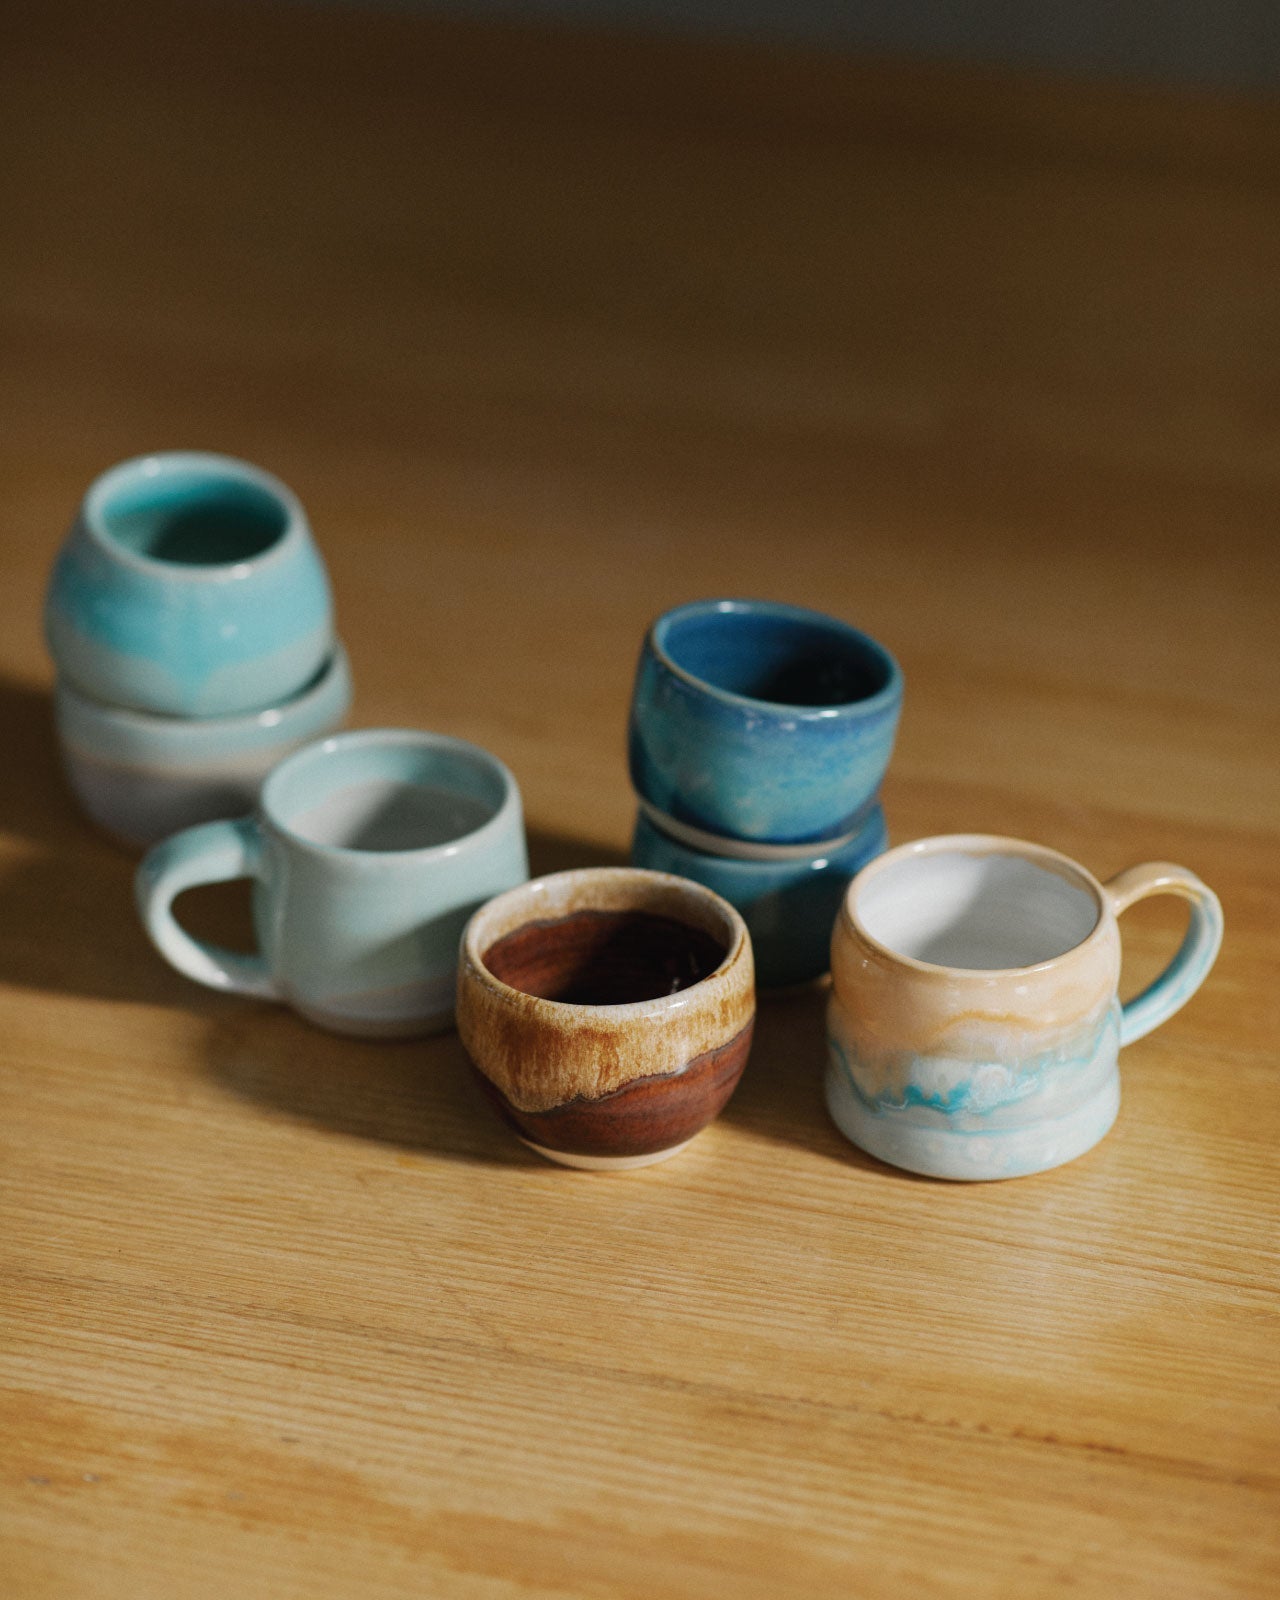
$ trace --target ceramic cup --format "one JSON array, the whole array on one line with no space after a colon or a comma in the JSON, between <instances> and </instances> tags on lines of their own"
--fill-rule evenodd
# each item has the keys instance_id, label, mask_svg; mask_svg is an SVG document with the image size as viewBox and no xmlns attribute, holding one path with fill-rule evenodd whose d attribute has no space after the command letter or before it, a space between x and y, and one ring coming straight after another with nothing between
<instances>
[{"instance_id":1,"label":"ceramic cup","mask_svg":"<svg viewBox=\"0 0 1280 1600\"><path fill-rule=\"evenodd\" d=\"M849 838L866 821L891 755L902 699L902 677L894 659L882 645L842 621L798 607L763 601L713 600L684 605L659 617L644 640L633 694L629 740L630 771L639 798L673 821L728 838L777 844L834 841Z\"/></svg>"},{"instance_id":2,"label":"ceramic cup","mask_svg":"<svg viewBox=\"0 0 1280 1600\"><path fill-rule=\"evenodd\" d=\"M1161 1024L1191 997L1212 967L1222 935L1222 914L1215 895L1188 870L1163 863L1134 866L1101 885L1082 867L1054 851L1003 837L962 835L925 839L890 851L867 866L851 884L833 935L826 1102L840 1131L875 1157L915 1172L949 1179L995 1179L1042 1171L1080 1156L1107 1134L1119 1106L1118 1050ZM1134 902L1156 893L1173 893L1191 902L1189 930L1171 964L1141 995L1123 1005L1117 1000L1121 944L1116 916Z\"/></svg>"},{"instance_id":3,"label":"ceramic cup","mask_svg":"<svg viewBox=\"0 0 1280 1600\"><path fill-rule=\"evenodd\" d=\"M61 679L98 701L162 715L196 717L243 714L284 701L312 681L333 649L332 604L326 572L297 497L278 479L247 462L209 453L171 452L124 461L93 482L56 562L46 597L45 634Z\"/></svg>"},{"instance_id":4,"label":"ceramic cup","mask_svg":"<svg viewBox=\"0 0 1280 1600\"><path fill-rule=\"evenodd\" d=\"M632 864L690 878L719 894L741 913L751 936L758 984L764 988L782 988L811 982L829 971L832 926L849 883L858 870L888 846L883 810L875 805L853 837L836 848L812 847L744 858L728 856L705 839L700 848L691 837L675 838L641 810L637 817L631 851Z\"/></svg>"},{"instance_id":5,"label":"ceramic cup","mask_svg":"<svg viewBox=\"0 0 1280 1600\"><path fill-rule=\"evenodd\" d=\"M194 980L225 991L285 1001L310 1020L333 1031L368 1036L405 1036L438 1030L451 1022L460 934L473 911L488 898L528 877L520 793L508 768L482 748L442 735L401 730L361 730L315 742L289 757L266 778L253 816L210 823L176 835L148 853L137 872L137 900L148 933L169 963ZM172 900L188 886L252 877L259 953L239 955L196 941L173 919Z\"/></svg>"},{"instance_id":6,"label":"ceramic cup","mask_svg":"<svg viewBox=\"0 0 1280 1600\"><path fill-rule=\"evenodd\" d=\"M127 848L143 848L185 827L249 810L267 773L294 749L341 727L350 707L352 687L347 655L339 643L310 684L280 705L240 716L198 719L166 717L103 704L60 682L54 696L55 719L64 768L71 787L88 817Z\"/></svg>"},{"instance_id":7,"label":"ceramic cup","mask_svg":"<svg viewBox=\"0 0 1280 1600\"><path fill-rule=\"evenodd\" d=\"M457 1022L461 1040L499 1112L526 1143L551 1160L572 1167L599 1169L642 1167L674 1155L719 1113L739 1080L749 1050L755 1010L751 943L742 919L727 903L703 887L678 878L631 868L598 868L564 872L536 880L492 900L470 920L464 936L458 980Z\"/></svg>"}]
</instances>

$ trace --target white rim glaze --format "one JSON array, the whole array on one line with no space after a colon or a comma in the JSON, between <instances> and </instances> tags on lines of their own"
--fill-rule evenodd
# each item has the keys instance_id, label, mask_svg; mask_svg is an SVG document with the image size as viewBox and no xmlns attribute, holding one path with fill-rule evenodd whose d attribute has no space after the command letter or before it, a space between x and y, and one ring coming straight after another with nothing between
<instances>
[{"instance_id":1,"label":"white rim glaze","mask_svg":"<svg viewBox=\"0 0 1280 1600\"><path fill-rule=\"evenodd\" d=\"M767 863L817 860L837 853L855 843L863 832L880 802L878 793L858 813L855 827L838 837L799 844L773 844L734 838L709 832L673 818L637 794L638 807L653 827L676 843L697 851L730 860Z\"/></svg>"},{"instance_id":2,"label":"white rim glaze","mask_svg":"<svg viewBox=\"0 0 1280 1600\"><path fill-rule=\"evenodd\" d=\"M497 996L524 1009L532 1000L567 1020L576 1018L615 1031L625 1031L638 1021L684 1010L707 1000L709 991L741 958L750 938L744 920L731 904L712 891L689 879L637 867L603 867L575 869L534 879L496 896L472 916L463 934L463 954L484 986ZM673 994L602 1007L531 996L497 978L484 962L483 952L505 933L539 920L548 908L537 903L546 886L593 888L598 885L605 890L598 903L584 901L564 916L591 909L619 911L651 909L640 896L635 905L628 904L627 888L666 888L683 900L697 902L726 932L727 952L713 972Z\"/></svg>"},{"instance_id":3,"label":"white rim glaze","mask_svg":"<svg viewBox=\"0 0 1280 1600\"><path fill-rule=\"evenodd\" d=\"M840 917L857 938L889 962L922 973L943 974L954 981L988 984L991 980L1046 971L1105 937L1111 907L1102 885L1088 871L1066 855L1047 847L999 835L964 834L933 836L895 847L870 862L852 879L841 906ZM1026 966L994 968L968 968L929 962L896 950L873 935L858 915L858 898L874 880L894 871L903 861L948 853L1002 856L1031 862L1057 874L1092 896L1096 909L1096 921L1087 936L1060 953Z\"/></svg>"},{"instance_id":4,"label":"white rim glaze","mask_svg":"<svg viewBox=\"0 0 1280 1600\"><path fill-rule=\"evenodd\" d=\"M90 538L111 560L167 582L194 584L223 582L231 575L238 579L285 559L310 532L303 506L291 489L273 474L243 459L211 452L173 451L154 453L121 461L101 474L87 489L81 508L82 523ZM131 549L112 534L107 524L105 501L130 481L159 481L168 476L190 471L203 471L258 488L278 502L286 520L280 536L261 552L240 560L195 565L161 560Z\"/></svg>"},{"instance_id":5,"label":"white rim glaze","mask_svg":"<svg viewBox=\"0 0 1280 1600\"><path fill-rule=\"evenodd\" d=\"M343 731L315 741L294 752L273 769L262 786L259 809L267 824L297 849L330 860L359 860L364 867L399 870L405 864L447 859L463 852L482 851L521 821L521 796L514 776L503 762L482 747L447 735L407 729L378 728ZM289 780L300 766L321 762L331 752L395 746L456 752L477 760L502 784L503 799L495 813L477 828L441 844L402 850L370 851L318 842L297 832L290 820L278 811L275 798L281 785Z\"/></svg>"},{"instance_id":6,"label":"white rim glaze","mask_svg":"<svg viewBox=\"0 0 1280 1600\"><path fill-rule=\"evenodd\" d=\"M646 640L653 655L669 673L712 699L747 709L760 716L806 722L836 719L852 719L871 714L892 703L902 692L903 682L901 670L892 654L878 640L840 619L812 609L780 602L743 599L715 599L688 603L663 613L650 627ZM665 633L681 619L698 614L719 614L727 616L771 616L806 624L857 645L876 657L886 672L886 684L872 696L820 706L796 705L743 695L721 687L681 666L670 653L663 641Z\"/></svg>"}]
</instances>

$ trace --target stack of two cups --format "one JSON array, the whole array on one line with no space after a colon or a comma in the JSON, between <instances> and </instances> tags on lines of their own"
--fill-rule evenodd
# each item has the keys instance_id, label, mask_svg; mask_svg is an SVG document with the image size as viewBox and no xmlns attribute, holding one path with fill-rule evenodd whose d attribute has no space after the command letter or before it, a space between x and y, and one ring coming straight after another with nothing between
<instances>
[{"instance_id":1,"label":"stack of two cups","mask_svg":"<svg viewBox=\"0 0 1280 1600\"><path fill-rule=\"evenodd\" d=\"M351 683L346 654L334 635L330 584L301 504L284 483L247 462L209 453L171 452L121 462L91 484L55 566L46 600L46 636L59 674L54 709L67 777L86 814L120 842L138 848L190 824L248 810L266 773L291 750L340 726L350 706Z\"/></svg>"},{"instance_id":2,"label":"stack of two cups","mask_svg":"<svg viewBox=\"0 0 1280 1600\"><path fill-rule=\"evenodd\" d=\"M634 864L686 877L717 892L740 912L752 936L759 983L776 988L812 981L829 968L832 927L851 877L888 844L879 790L892 751L902 700L902 673L886 648L846 623L807 609L770 602L715 600L684 605L661 616L644 639L632 703L629 743L630 772L640 805L631 853Z\"/></svg>"}]
</instances>

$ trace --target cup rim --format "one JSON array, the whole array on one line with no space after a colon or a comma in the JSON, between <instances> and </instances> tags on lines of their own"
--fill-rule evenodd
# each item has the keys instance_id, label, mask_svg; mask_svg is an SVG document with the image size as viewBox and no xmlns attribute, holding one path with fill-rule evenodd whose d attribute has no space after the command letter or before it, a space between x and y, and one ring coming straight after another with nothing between
<instances>
[{"instance_id":1,"label":"cup rim","mask_svg":"<svg viewBox=\"0 0 1280 1600\"><path fill-rule=\"evenodd\" d=\"M729 869L774 869L781 871L809 866L818 871L830 860L861 847L872 833L885 826L883 805L878 791L860 811L854 829L830 839L792 844L777 844L712 833L675 818L636 793L637 821L673 850L696 859L712 858L718 867Z\"/></svg>"},{"instance_id":2,"label":"cup rim","mask_svg":"<svg viewBox=\"0 0 1280 1600\"><path fill-rule=\"evenodd\" d=\"M782 879L807 868L820 873L834 860L838 863L844 855L856 853L865 848L867 840L886 828L883 806L878 797L866 812L861 825L849 835L782 853L709 851L701 849L663 826L664 814L645 803L638 803L636 827L656 837L675 855L712 864L718 873L744 880L743 886L773 874Z\"/></svg>"},{"instance_id":3,"label":"cup rim","mask_svg":"<svg viewBox=\"0 0 1280 1600\"><path fill-rule=\"evenodd\" d=\"M604 866L570 869L533 878L490 899L471 916L463 933L462 956L476 977L492 993L510 1004L541 1011L563 1022L582 1021L617 1026L676 1013L704 999L709 985L728 978L750 947L750 937L741 913L720 895L696 882L676 875L633 866ZM615 884L634 883L669 886L713 906L732 930L733 937L718 967L693 984L672 994L613 1005L595 1005L557 1000L532 994L498 978L484 961L480 946L485 922L519 900L541 892L546 884L602 879Z\"/></svg>"},{"instance_id":4,"label":"cup rim","mask_svg":"<svg viewBox=\"0 0 1280 1600\"><path fill-rule=\"evenodd\" d=\"M818 722L858 719L875 713L901 699L904 678L896 658L880 641L849 623L815 609L784 602L744 598L723 598L691 601L665 611L651 623L645 638L651 652L664 668L687 685L714 700L764 716L791 721ZM723 688L679 665L668 652L664 637L676 622L691 616L712 614L767 616L817 625L854 643L871 653L887 671L887 683L873 695L832 705L808 706L747 696Z\"/></svg>"},{"instance_id":5,"label":"cup rim","mask_svg":"<svg viewBox=\"0 0 1280 1600\"><path fill-rule=\"evenodd\" d=\"M278 728L285 730L292 721L309 713L317 702L329 698L341 684L350 684L350 661L342 642L336 639L331 650L310 680L296 694L256 711L196 718L177 714L149 712L96 699L65 678L59 678L55 688L55 699L63 702L76 715L103 728L112 728L146 738L160 737L197 747L208 742L211 736L244 734Z\"/></svg>"},{"instance_id":6,"label":"cup rim","mask_svg":"<svg viewBox=\"0 0 1280 1600\"><path fill-rule=\"evenodd\" d=\"M1084 867L1065 854L1047 846L1002 835L966 833L928 836L896 846L867 863L852 879L841 902L839 922L886 961L916 972L955 981L985 982L1046 972L1093 946L1105 937L1110 907L1103 885ZM997 968L965 968L927 961L898 952L872 935L856 913L858 894L875 877L908 859L948 853L1014 856L1036 862L1091 894L1097 913L1094 924L1084 938L1057 955L1031 965Z\"/></svg>"},{"instance_id":7,"label":"cup rim","mask_svg":"<svg viewBox=\"0 0 1280 1600\"><path fill-rule=\"evenodd\" d=\"M359 861L368 868L401 868L407 864L444 860L482 848L506 832L513 823L519 827L522 815L520 792L512 771L496 756L470 741L425 730L382 727L342 730L311 741L281 760L268 774L259 792L258 811L265 824L296 848L326 861ZM363 850L347 846L326 844L305 837L273 809L273 795L287 774L297 767L326 759L333 751L387 744L465 753L480 760L503 785L503 800L494 814L476 828L440 844L396 850Z\"/></svg>"},{"instance_id":8,"label":"cup rim","mask_svg":"<svg viewBox=\"0 0 1280 1600\"><path fill-rule=\"evenodd\" d=\"M109 559L147 575L181 583L209 583L241 578L263 570L285 559L310 530L305 511L296 494L279 478L248 460L216 452L176 450L146 453L117 462L97 476L86 491L81 506L81 521L90 539ZM124 481L140 479L156 479L192 469L216 471L267 492L280 503L286 515L282 534L263 551L241 560L195 565L162 560L133 550L112 535L106 525L104 502Z\"/></svg>"}]
</instances>

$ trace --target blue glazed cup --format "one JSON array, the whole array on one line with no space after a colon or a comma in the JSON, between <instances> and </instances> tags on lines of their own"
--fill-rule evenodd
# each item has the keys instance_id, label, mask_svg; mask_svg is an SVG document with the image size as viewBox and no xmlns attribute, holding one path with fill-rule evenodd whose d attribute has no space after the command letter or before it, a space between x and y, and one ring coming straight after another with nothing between
<instances>
[{"instance_id":1,"label":"blue glazed cup","mask_svg":"<svg viewBox=\"0 0 1280 1600\"><path fill-rule=\"evenodd\" d=\"M374 1037L408 1036L438 1030L451 1022L461 931L478 906L529 877L520 793L509 770L491 754L459 739L408 730L362 730L317 741L287 758L266 778L253 816L194 827L156 846L139 867L135 890L144 925L162 955L184 975L219 990L287 1002L308 1019L332 1031ZM259 952L243 956L196 941L173 918L172 901L189 886L251 877Z\"/></svg>"},{"instance_id":2,"label":"blue glazed cup","mask_svg":"<svg viewBox=\"0 0 1280 1600\"><path fill-rule=\"evenodd\" d=\"M828 853L821 849L778 859L742 859L719 855L668 835L642 812L638 815L630 855L634 865L691 879L714 891L736 908L747 924L755 954L757 982L764 988L781 988L813 981L829 969L832 928L852 877L867 863L886 849L888 841L883 811L875 805L854 837Z\"/></svg>"},{"instance_id":3,"label":"blue glazed cup","mask_svg":"<svg viewBox=\"0 0 1280 1600\"><path fill-rule=\"evenodd\" d=\"M92 483L53 569L45 605L46 637L60 677L77 690L104 703L167 716L210 717L250 713L288 699L313 679L333 650L332 603L328 578L300 502L279 479L246 462L206 452L170 452L124 461Z\"/></svg>"},{"instance_id":4,"label":"blue glazed cup","mask_svg":"<svg viewBox=\"0 0 1280 1600\"><path fill-rule=\"evenodd\" d=\"M628 752L632 781L640 798L673 820L728 839L775 843L825 842L854 835L878 791L892 752L903 692L900 669L884 646L845 623L815 611L768 601L714 600L691 603L663 614L650 628L642 649L632 702Z\"/></svg>"}]
</instances>

